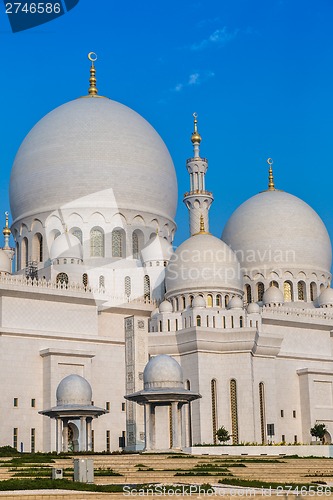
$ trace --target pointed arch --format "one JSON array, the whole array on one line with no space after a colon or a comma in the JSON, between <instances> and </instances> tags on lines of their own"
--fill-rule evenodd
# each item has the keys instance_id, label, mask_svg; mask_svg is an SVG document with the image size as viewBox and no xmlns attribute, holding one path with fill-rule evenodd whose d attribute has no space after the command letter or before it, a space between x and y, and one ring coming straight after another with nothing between
<instances>
[{"instance_id":1,"label":"pointed arch","mask_svg":"<svg viewBox=\"0 0 333 500\"><path fill-rule=\"evenodd\" d=\"M43 238L41 234L42 233L35 233L33 237L32 244L32 260L36 261L37 262L43 262Z\"/></svg>"},{"instance_id":2,"label":"pointed arch","mask_svg":"<svg viewBox=\"0 0 333 500\"><path fill-rule=\"evenodd\" d=\"M148 275L145 275L144 278L144 299L149 300L151 299L150 279Z\"/></svg>"},{"instance_id":3,"label":"pointed arch","mask_svg":"<svg viewBox=\"0 0 333 500\"><path fill-rule=\"evenodd\" d=\"M25 237L22 239L21 246L21 260L20 258L21 265L21 269L26 268L28 265L28 241L27 237Z\"/></svg>"},{"instance_id":4,"label":"pointed arch","mask_svg":"<svg viewBox=\"0 0 333 500\"><path fill-rule=\"evenodd\" d=\"M264 290L264 284L262 282L258 282L260 283L257 283L257 299L258 301L262 301L263 300Z\"/></svg>"},{"instance_id":5,"label":"pointed arch","mask_svg":"<svg viewBox=\"0 0 333 500\"><path fill-rule=\"evenodd\" d=\"M73 227L70 229L70 233L77 237L82 245L83 241L82 230L78 227Z\"/></svg>"},{"instance_id":6,"label":"pointed arch","mask_svg":"<svg viewBox=\"0 0 333 500\"><path fill-rule=\"evenodd\" d=\"M285 302L291 302L293 299L293 285L291 281L288 280L284 282L284 298Z\"/></svg>"},{"instance_id":7,"label":"pointed arch","mask_svg":"<svg viewBox=\"0 0 333 500\"><path fill-rule=\"evenodd\" d=\"M140 253L143 247L144 243L144 235L142 231L138 229L136 229L132 234L132 251L133 259L139 259L140 257Z\"/></svg>"}]
</instances>

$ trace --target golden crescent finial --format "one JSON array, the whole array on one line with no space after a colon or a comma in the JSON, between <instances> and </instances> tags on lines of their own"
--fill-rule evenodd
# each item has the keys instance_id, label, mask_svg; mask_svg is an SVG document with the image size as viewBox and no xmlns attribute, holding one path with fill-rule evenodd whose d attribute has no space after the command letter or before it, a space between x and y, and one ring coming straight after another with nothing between
<instances>
[{"instance_id":1,"label":"golden crescent finial","mask_svg":"<svg viewBox=\"0 0 333 500\"><path fill-rule=\"evenodd\" d=\"M88 58L92 63L96 61L98 59L97 54L93 52L89 52L88 57Z\"/></svg>"},{"instance_id":2,"label":"golden crescent finial","mask_svg":"<svg viewBox=\"0 0 333 500\"><path fill-rule=\"evenodd\" d=\"M193 114L194 120L194 130L192 134L191 140L193 144L196 143L200 143L202 139L199 133L198 132L197 124L198 122L197 117L198 119L198 115L195 111Z\"/></svg>"},{"instance_id":3,"label":"golden crescent finial","mask_svg":"<svg viewBox=\"0 0 333 500\"><path fill-rule=\"evenodd\" d=\"M268 158L267 161L267 162L269 166L269 175L268 190L271 191L275 191L275 188L274 179L272 166L274 162L273 162L272 158Z\"/></svg>"},{"instance_id":4,"label":"golden crescent finial","mask_svg":"<svg viewBox=\"0 0 333 500\"><path fill-rule=\"evenodd\" d=\"M93 52L88 53L88 58L91 62L90 74L90 78L89 80L90 86L88 90L88 93L90 97L94 97L98 95L98 90L96 86L96 71L94 63L97 59L97 55Z\"/></svg>"}]
</instances>

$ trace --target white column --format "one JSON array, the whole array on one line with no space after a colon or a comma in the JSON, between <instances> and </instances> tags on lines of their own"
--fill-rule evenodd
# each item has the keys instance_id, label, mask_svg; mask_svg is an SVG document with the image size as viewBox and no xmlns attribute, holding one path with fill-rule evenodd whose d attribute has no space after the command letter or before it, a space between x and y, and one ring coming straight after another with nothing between
<instances>
[{"instance_id":1,"label":"white column","mask_svg":"<svg viewBox=\"0 0 333 500\"><path fill-rule=\"evenodd\" d=\"M60 417L56 417L56 452L59 453L62 451L62 421Z\"/></svg>"},{"instance_id":2,"label":"white column","mask_svg":"<svg viewBox=\"0 0 333 500\"><path fill-rule=\"evenodd\" d=\"M91 417L87 417L86 420L86 450L88 451L92 451L92 419Z\"/></svg>"},{"instance_id":3,"label":"white column","mask_svg":"<svg viewBox=\"0 0 333 500\"><path fill-rule=\"evenodd\" d=\"M147 451L155 449L155 408L153 404L151 403L146 403L144 408L145 426L145 451Z\"/></svg>"},{"instance_id":4,"label":"white column","mask_svg":"<svg viewBox=\"0 0 333 500\"><path fill-rule=\"evenodd\" d=\"M181 421L180 410L177 402L173 402L171 403L172 407L172 437L173 449L180 449L181 447Z\"/></svg>"},{"instance_id":5,"label":"white column","mask_svg":"<svg viewBox=\"0 0 333 500\"><path fill-rule=\"evenodd\" d=\"M86 417L80 417L80 451L86 451Z\"/></svg>"},{"instance_id":6,"label":"white column","mask_svg":"<svg viewBox=\"0 0 333 500\"><path fill-rule=\"evenodd\" d=\"M64 452L68 452L68 420L64 418L63 423L62 442L63 443L62 450Z\"/></svg>"}]
</instances>

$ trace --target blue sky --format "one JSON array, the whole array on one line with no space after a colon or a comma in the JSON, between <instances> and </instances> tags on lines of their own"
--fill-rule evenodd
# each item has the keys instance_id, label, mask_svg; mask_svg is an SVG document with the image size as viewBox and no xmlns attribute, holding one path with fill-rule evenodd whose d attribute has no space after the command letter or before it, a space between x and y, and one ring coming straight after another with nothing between
<instances>
[{"instance_id":1,"label":"blue sky","mask_svg":"<svg viewBox=\"0 0 333 500\"><path fill-rule=\"evenodd\" d=\"M301 197L317 211L324 221L333 240L333 214L331 209L333 105L333 4L331 0L304 1L296 0L168 0L119 1L107 0L80 0L79 4L63 17L28 31L12 34L2 3L0 8L1 72L1 144L0 151L1 185L0 214L9 208L8 183L11 166L16 152L25 135L40 118L58 105L86 93L89 75L88 52L95 51L99 57L97 68L98 86L100 93L131 107L144 116L158 131L168 146L176 167L179 185L178 230L176 244L188 236L188 216L181 196L190 186L184 162L191 154L192 112L199 114L199 130L203 138L201 152L209 161L206 187L214 192L215 200L210 212L211 232L220 237L225 222L238 205L267 186L267 157L273 157L276 187Z\"/></svg>"}]
</instances>

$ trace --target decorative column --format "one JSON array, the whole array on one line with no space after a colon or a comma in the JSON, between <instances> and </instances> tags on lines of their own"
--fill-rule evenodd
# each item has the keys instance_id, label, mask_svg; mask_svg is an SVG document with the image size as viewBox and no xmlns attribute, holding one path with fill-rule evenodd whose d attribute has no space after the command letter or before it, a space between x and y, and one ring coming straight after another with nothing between
<instances>
[{"instance_id":1,"label":"decorative column","mask_svg":"<svg viewBox=\"0 0 333 500\"><path fill-rule=\"evenodd\" d=\"M144 407L145 427L145 451L155 450L155 405L152 403L146 403Z\"/></svg>"},{"instance_id":2,"label":"decorative column","mask_svg":"<svg viewBox=\"0 0 333 500\"><path fill-rule=\"evenodd\" d=\"M200 157L200 144L202 139L197 128L197 114L194 112L194 130L191 139L194 150L193 158L189 158L186 162L187 170L190 176L190 191L184 194L184 202L189 211L190 219L190 232L191 236L198 233L200 230L200 219L201 217L206 231L209 232L209 223L208 212L213 201L213 194L205 189L205 177L208 167L208 160Z\"/></svg>"},{"instance_id":3,"label":"decorative column","mask_svg":"<svg viewBox=\"0 0 333 500\"><path fill-rule=\"evenodd\" d=\"M171 403L172 409L172 437L173 449L180 449L181 447L181 415L179 406L178 402L173 402Z\"/></svg>"},{"instance_id":4,"label":"decorative column","mask_svg":"<svg viewBox=\"0 0 333 500\"><path fill-rule=\"evenodd\" d=\"M86 450L88 451L92 451L92 418L90 417L86 417Z\"/></svg>"},{"instance_id":5,"label":"decorative column","mask_svg":"<svg viewBox=\"0 0 333 500\"><path fill-rule=\"evenodd\" d=\"M56 452L59 453L62 451L62 421L60 417L56 417Z\"/></svg>"},{"instance_id":6,"label":"decorative column","mask_svg":"<svg viewBox=\"0 0 333 500\"><path fill-rule=\"evenodd\" d=\"M63 429L62 436L63 444L62 448L63 452L68 452L68 433L69 429L68 424L68 419L63 419Z\"/></svg>"},{"instance_id":7,"label":"decorative column","mask_svg":"<svg viewBox=\"0 0 333 500\"><path fill-rule=\"evenodd\" d=\"M82 416L81 418L80 416L80 451L86 451L86 417Z\"/></svg>"}]
</instances>

